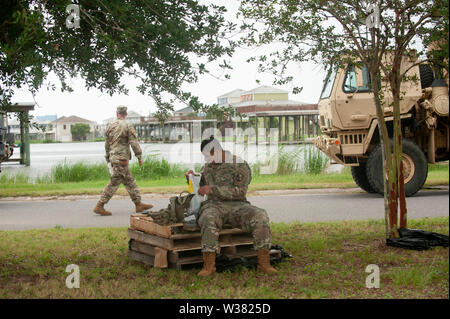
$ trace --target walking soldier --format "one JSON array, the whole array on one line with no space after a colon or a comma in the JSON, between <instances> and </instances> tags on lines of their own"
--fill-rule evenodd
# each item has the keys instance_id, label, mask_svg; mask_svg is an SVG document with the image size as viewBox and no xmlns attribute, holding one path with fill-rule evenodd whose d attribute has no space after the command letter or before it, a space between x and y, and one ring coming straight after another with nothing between
<instances>
[{"instance_id":1,"label":"walking soldier","mask_svg":"<svg viewBox=\"0 0 450 319\"><path fill-rule=\"evenodd\" d=\"M122 182L125 187L136 207L136 212L140 212L152 208L154 205L142 203L140 193L136 182L129 169L129 161L131 157L130 145L141 166L142 166L142 151L138 143L136 131L132 125L126 122L127 111L127 107L123 106L117 106L117 120L109 124L105 134L105 142L106 160L112 167L110 181L103 191L100 199L94 209L94 212L104 216L111 215L111 212L105 210L104 206L111 198L117 190Z\"/></svg>"}]
</instances>

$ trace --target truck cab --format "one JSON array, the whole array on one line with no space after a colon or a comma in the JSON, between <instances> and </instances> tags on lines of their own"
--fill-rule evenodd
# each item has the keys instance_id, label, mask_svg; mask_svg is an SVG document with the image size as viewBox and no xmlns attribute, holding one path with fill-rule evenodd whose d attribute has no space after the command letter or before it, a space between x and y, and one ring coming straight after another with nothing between
<instances>
[{"instance_id":1,"label":"truck cab","mask_svg":"<svg viewBox=\"0 0 450 319\"><path fill-rule=\"evenodd\" d=\"M336 163L351 167L353 179L360 187L370 193L383 193L383 178L380 141L374 96L370 88L370 76L368 70L361 62L350 62L339 68L331 68L326 77L318 104L319 114L319 124L323 135L315 139L314 144ZM423 185L427 175L427 163L448 160L449 149L448 144L449 137L448 118L448 84L442 81L435 81L433 71L430 65L417 65L417 55L411 54L404 57L402 64L403 69L410 68L406 75L419 81L402 81L401 90L404 94L400 103L400 112L402 121L403 145L403 160L405 179L405 194L412 197ZM392 122L393 118L392 95L386 78L382 74L379 83L383 93L383 111L390 136L392 137Z\"/></svg>"}]
</instances>

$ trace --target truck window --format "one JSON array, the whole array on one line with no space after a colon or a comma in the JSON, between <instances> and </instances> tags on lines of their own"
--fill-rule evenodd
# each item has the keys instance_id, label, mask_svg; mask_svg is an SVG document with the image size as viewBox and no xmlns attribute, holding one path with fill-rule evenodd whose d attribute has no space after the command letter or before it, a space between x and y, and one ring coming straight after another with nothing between
<instances>
[{"instance_id":1,"label":"truck window","mask_svg":"<svg viewBox=\"0 0 450 319\"><path fill-rule=\"evenodd\" d=\"M328 71L328 75L325 79L324 82L324 86L321 93L320 99L322 99L330 97L336 75L336 71L333 67Z\"/></svg>"},{"instance_id":2,"label":"truck window","mask_svg":"<svg viewBox=\"0 0 450 319\"><path fill-rule=\"evenodd\" d=\"M356 69L354 64L349 64L344 81L343 86L343 91L346 93L354 93L355 91L362 92L366 92L370 91L370 76L369 74L366 66L363 66L362 69L358 69L358 72L362 72L362 76L363 84L362 86L358 86L358 90L356 90L357 86L357 78Z\"/></svg>"}]
</instances>

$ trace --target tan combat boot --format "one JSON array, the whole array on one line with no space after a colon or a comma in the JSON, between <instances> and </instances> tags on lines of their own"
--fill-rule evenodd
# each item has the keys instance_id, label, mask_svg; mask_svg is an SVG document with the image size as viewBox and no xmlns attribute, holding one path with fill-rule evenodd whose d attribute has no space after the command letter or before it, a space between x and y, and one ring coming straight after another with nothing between
<instances>
[{"instance_id":1,"label":"tan combat boot","mask_svg":"<svg viewBox=\"0 0 450 319\"><path fill-rule=\"evenodd\" d=\"M105 210L104 207L104 203L103 203L99 201L94 208L94 210L93 211L98 214L103 216L107 216L112 215L111 212Z\"/></svg>"},{"instance_id":2,"label":"tan combat boot","mask_svg":"<svg viewBox=\"0 0 450 319\"><path fill-rule=\"evenodd\" d=\"M149 204L145 204L141 202L137 204L135 204L136 206L136 212L141 212L149 209L153 207L153 205Z\"/></svg>"},{"instance_id":3,"label":"tan combat boot","mask_svg":"<svg viewBox=\"0 0 450 319\"><path fill-rule=\"evenodd\" d=\"M270 261L270 250L268 249L259 249L261 250L257 250L258 259L258 263L257 270L264 273L271 275L274 275L278 273L276 269L271 266Z\"/></svg>"},{"instance_id":4,"label":"tan combat boot","mask_svg":"<svg viewBox=\"0 0 450 319\"><path fill-rule=\"evenodd\" d=\"M204 263L203 268L198 274L198 276L205 277L213 275L216 271L215 264L216 253L214 252L203 252L203 259Z\"/></svg>"}]
</instances>

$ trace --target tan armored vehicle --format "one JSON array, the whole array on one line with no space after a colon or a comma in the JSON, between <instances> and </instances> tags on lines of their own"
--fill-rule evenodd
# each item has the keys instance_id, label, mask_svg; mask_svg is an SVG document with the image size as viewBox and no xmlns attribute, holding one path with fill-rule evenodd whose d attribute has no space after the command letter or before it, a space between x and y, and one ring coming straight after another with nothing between
<instances>
[{"instance_id":1,"label":"tan armored vehicle","mask_svg":"<svg viewBox=\"0 0 450 319\"><path fill-rule=\"evenodd\" d=\"M369 73L365 67L357 67L350 63L346 67L335 71L331 70L326 78L318 105L320 127L324 135L315 139L314 144L336 163L351 167L352 175L358 186L370 193L383 193L383 177L381 155L381 150L374 99L370 89ZM422 64L413 67L406 73L410 76L416 75L419 81L403 81L401 91L405 93L400 103L403 139L403 160L406 196L413 196L423 185L427 177L428 169L427 163L432 163L449 160L449 103L448 80L437 79L430 65ZM389 133L392 138L393 126L393 118L392 107L388 107L392 101L392 95L387 88L384 94L384 114ZM417 62L417 58L414 54L404 58L403 65L404 71ZM382 86L387 85L382 75Z\"/></svg>"}]
</instances>

